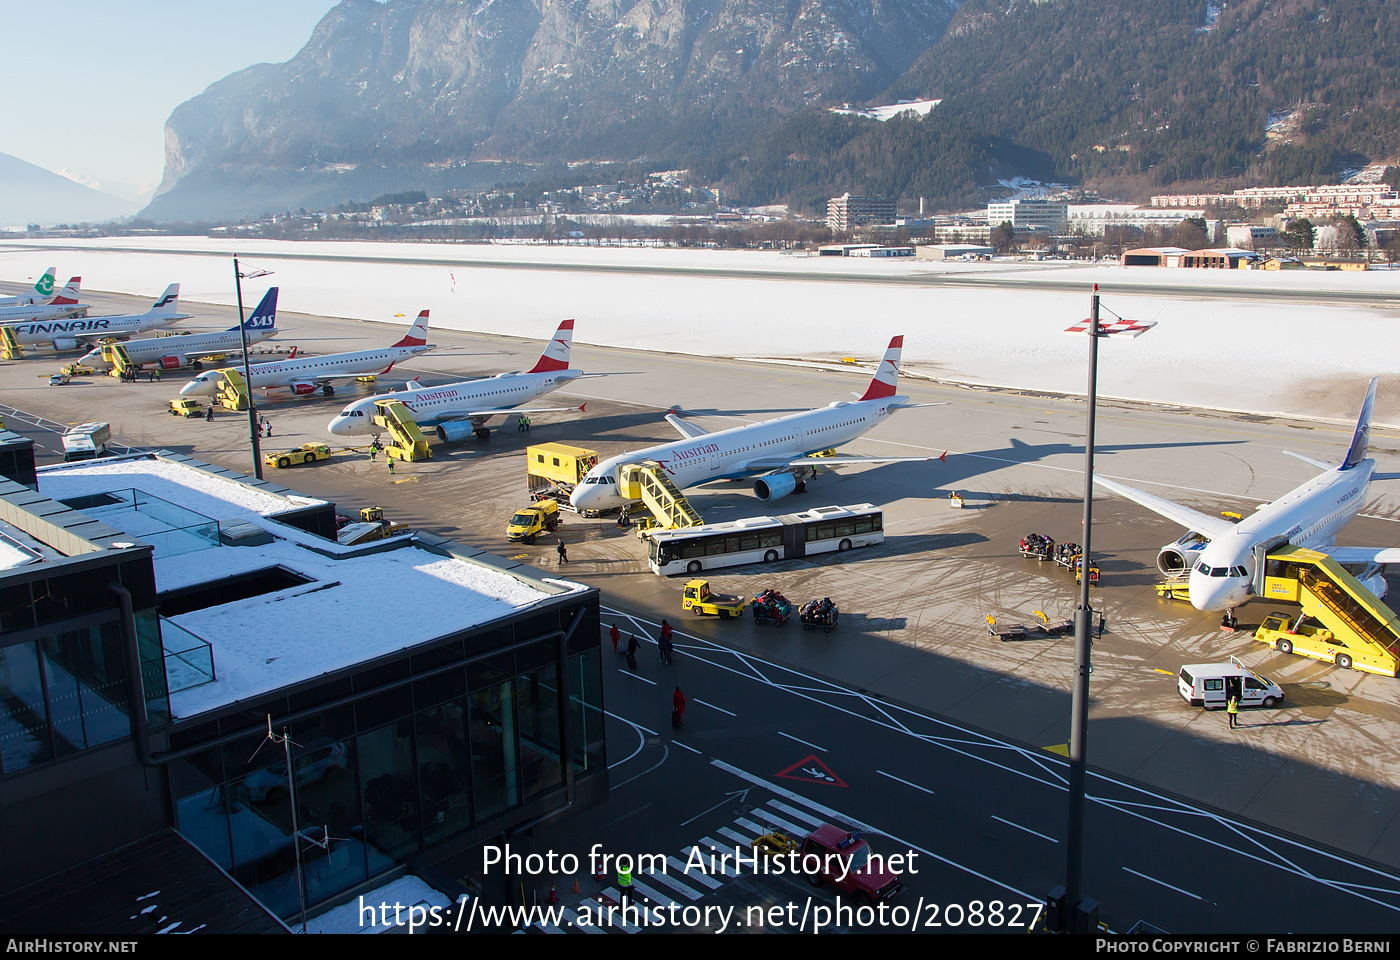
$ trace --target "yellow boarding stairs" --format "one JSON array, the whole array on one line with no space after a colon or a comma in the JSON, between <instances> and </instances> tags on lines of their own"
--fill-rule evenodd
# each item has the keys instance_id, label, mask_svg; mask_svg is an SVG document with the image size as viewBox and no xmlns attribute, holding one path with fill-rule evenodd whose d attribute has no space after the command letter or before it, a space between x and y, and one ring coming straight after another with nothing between
<instances>
[{"instance_id":1,"label":"yellow boarding stairs","mask_svg":"<svg viewBox=\"0 0 1400 960\"><path fill-rule=\"evenodd\" d=\"M228 409L238 411L247 410L251 401L250 395L241 372L231 368L218 369L219 384L216 402Z\"/></svg>"},{"instance_id":2,"label":"yellow boarding stairs","mask_svg":"<svg viewBox=\"0 0 1400 960\"><path fill-rule=\"evenodd\" d=\"M379 413L373 416L373 423L387 429L393 442L384 449L387 457L409 462L431 459L432 454L427 440L415 421L410 410L399 400L383 400L374 402Z\"/></svg>"},{"instance_id":3,"label":"yellow boarding stairs","mask_svg":"<svg viewBox=\"0 0 1400 960\"><path fill-rule=\"evenodd\" d=\"M660 464L653 460L623 466L619 480L619 494L626 499L642 501L651 511L658 525L668 530L703 525L703 520L681 492L671 481Z\"/></svg>"},{"instance_id":4,"label":"yellow boarding stairs","mask_svg":"<svg viewBox=\"0 0 1400 960\"><path fill-rule=\"evenodd\" d=\"M22 360L24 356L22 348L19 344L11 326L2 326L0 330L0 357L6 360Z\"/></svg>"},{"instance_id":5,"label":"yellow boarding stairs","mask_svg":"<svg viewBox=\"0 0 1400 960\"><path fill-rule=\"evenodd\" d=\"M110 365L109 375L120 378L124 372L135 367L123 343L104 344L101 349L102 360Z\"/></svg>"},{"instance_id":6,"label":"yellow boarding stairs","mask_svg":"<svg viewBox=\"0 0 1400 960\"><path fill-rule=\"evenodd\" d=\"M1400 672L1400 618L1329 555L1299 547L1285 546L1268 551L1261 597L1300 603L1304 617L1317 621L1322 627L1303 626L1301 617L1292 625L1286 615L1275 614L1267 618L1254 637L1283 652L1296 653L1363 671L1394 677Z\"/></svg>"}]
</instances>

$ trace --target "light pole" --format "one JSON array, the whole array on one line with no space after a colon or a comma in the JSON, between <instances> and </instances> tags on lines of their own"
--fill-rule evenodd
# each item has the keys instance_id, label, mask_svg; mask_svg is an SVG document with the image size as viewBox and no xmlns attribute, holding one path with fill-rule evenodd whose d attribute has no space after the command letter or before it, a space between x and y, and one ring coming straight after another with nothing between
<instances>
[{"instance_id":1,"label":"light pole","mask_svg":"<svg viewBox=\"0 0 1400 960\"><path fill-rule=\"evenodd\" d=\"M1068 816L1066 844L1066 874L1062 904L1058 904L1059 933L1090 933L1097 914L1097 902L1083 896L1082 877L1089 678L1092 668L1090 630L1094 614L1089 599L1091 558L1093 483L1097 382L1098 340L1111 335L1135 338L1155 326L1155 322L1132 321L1119 318L1113 323L1101 325L1098 286L1094 283L1089 319L1064 330L1067 335L1088 334L1089 342L1084 479L1082 549L1079 562L1080 596L1075 612L1075 661L1072 688L1071 730L1069 743Z\"/></svg>"},{"instance_id":2,"label":"light pole","mask_svg":"<svg viewBox=\"0 0 1400 960\"><path fill-rule=\"evenodd\" d=\"M249 350L241 289L241 279L270 275L273 272L254 268L244 272L240 269L238 255L234 254L235 279L239 316L239 327L243 353L244 382L248 400L248 414L254 473L255 479L263 480L260 446L261 429L257 419L256 407L254 403L250 369Z\"/></svg>"}]
</instances>

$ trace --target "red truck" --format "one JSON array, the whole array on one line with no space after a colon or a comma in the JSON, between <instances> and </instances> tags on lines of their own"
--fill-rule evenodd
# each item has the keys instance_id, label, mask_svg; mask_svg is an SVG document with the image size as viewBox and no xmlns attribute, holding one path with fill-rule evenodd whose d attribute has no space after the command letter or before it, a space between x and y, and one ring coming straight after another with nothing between
<instances>
[{"instance_id":1,"label":"red truck","mask_svg":"<svg viewBox=\"0 0 1400 960\"><path fill-rule=\"evenodd\" d=\"M890 899L902 889L903 885L899 874L890 869L884 859L874 854L859 832L851 832L827 823L815 829L803 839L800 850L803 866L815 862L808 859L808 854L820 858L821 869L807 874L809 883L817 887L826 882L851 895L862 905L873 905Z\"/></svg>"}]
</instances>

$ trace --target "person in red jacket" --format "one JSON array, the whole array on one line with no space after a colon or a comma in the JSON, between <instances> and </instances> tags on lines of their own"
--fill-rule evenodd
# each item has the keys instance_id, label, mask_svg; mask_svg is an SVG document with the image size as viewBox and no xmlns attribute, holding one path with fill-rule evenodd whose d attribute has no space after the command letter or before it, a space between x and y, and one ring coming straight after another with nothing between
<instances>
[{"instance_id":1,"label":"person in red jacket","mask_svg":"<svg viewBox=\"0 0 1400 960\"><path fill-rule=\"evenodd\" d=\"M617 625L612 624L609 635L615 655L620 653L618 646L621 636L621 632Z\"/></svg>"},{"instance_id":2,"label":"person in red jacket","mask_svg":"<svg viewBox=\"0 0 1400 960\"><path fill-rule=\"evenodd\" d=\"M677 685L673 694L673 717L678 727L683 720L683 715L686 708L687 700L680 687Z\"/></svg>"}]
</instances>

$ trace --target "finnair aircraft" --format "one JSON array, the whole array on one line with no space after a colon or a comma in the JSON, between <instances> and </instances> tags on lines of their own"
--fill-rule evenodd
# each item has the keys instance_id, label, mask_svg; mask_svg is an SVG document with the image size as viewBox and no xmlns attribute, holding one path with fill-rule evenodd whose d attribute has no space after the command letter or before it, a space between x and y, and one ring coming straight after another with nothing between
<instances>
[{"instance_id":1,"label":"finnair aircraft","mask_svg":"<svg viewBox=\"0 0 1400 960\"><path fill-rule=\"evenodd\" d=\"M218 333L169 336L127 341L123 346L131 362L139 366L154 362L166 371L192 365L197 368L201 357L217 354L242 351L242 338L239 325ZM257 343L276 335L276 307L278 288L274 287L267 291L262 301L242 325L249 344ZM96 365L103 363L102 349L99 345L80 359L80 363Z\"/></svg>"},{"instance_id":2,"label":"finnair aircraft","mask_svg":"<svg viewBox=\"0 0 1400 960\"><path fill-rule=\"evenodd\" d=\"M16 305L0 306L0 324L9 325L35 320L53 320L67 318L83 314L89 306L78 301L81 277L72 277L58 294L37 303L23 303Z\"/></svg>"},{"instance_id":3,"label":"finnair aircraft","mask_svg":"<svg viewBox=\"0 0 1400 960\"><path fill-rule=\"evenodd\" d=\"M39 279L29 293L14 296L0 297L0 307L40 304L47 304L55 295L55 267L50 266Z\"/></svg>"},{"instance_id":4,"label":"finnair aircraft","mask_svg":"<svg viewBox=\"0 0 1400 960\"><path fill-rule=\"evenodd\" d=\"M755 491L761 500L771 501L805 489L805 481L815 475L815 468L846 464L927 461L933 457L815 457L809 455L853 441L900 409L944 404L914 404L896 391L903 336L894 337L865 393L854 401L835 401L828 406L767 421L710 433L672 414L666 418L686 439L612 457L590 470L571 495L570 502L579 511L605 511L635 503L620 496L618 483L621 466L648 460L658 462L680 489L712 480L741 478L757 474Z\"/></svg>"},{"instance_id":5,"label":"finnair aircraft","mask_svg":"<svg viewBox=\"0 0 1400 960\"><path fill-rule=\"evenodd\" d=\"M47 320L10 324L20 345L51 343L56 350L72 350L99 339L121 338L163 327L190 316L178 312L179 283L170 285L149 310L142 314Z\"/></svg>"},{"instance_id":6,"label":"finnair aircraft","mask_svg":"<svg viewBox=\"0 0 1400 960\"><path fill-rule=\"evenodd\" d=\"M423 309L407 334L400 341L386 348L302 358L293 357L280 361L251 365L251 387L269 390L286 389L293 395L309 395L319 388L327 396L334 395L333 380L387 373L395 363L417 356L436 348L426 342L429 312ZM188 382L180 391L181 396L212 396L217 393L220 376L218 371L206 371Z\"/></svg>"},{"instance_id":7,"label":"finnair aircraft","mask_svg":"<svg viewBox=\"0 0 1400 960\"><path fill-rule=\"evenodd\" d=\"M1345 461L1339 466L1289 451L1283 452L1327 471L1271 503L1259 507L1255 513L1238 523L1209 515L1115 481L1095 476L1094 483L1189 528L1187 535L1159 550L1158 567L1164 574L1178 574L1189 569L1189 594L1192 605L1202 611L1231 611L1252 596L1257 566L1266 551L1285 543L1326 553L1342 564L1378 564L1400 562L1400 548L1336 547L1334 539L1365 504L1370 480L1400 479L1400 474L1375 474L1375 460L1366 456L1377 381L1372 378ZM1385 594L1385 580L1371 568L1360 578L1378 597Z\"/></svg>"},{"instance_id":8,"label":"finnair aircraft","mask_svg":"<svg viewBox=\"0 0 1400 960\"><path fill-rule=\"evenodd\" d=\"M395 400L404 403L420 426L433 426L442 442L462 440L472 434L484 440L491 434L486 425L492 416L514 414L518 415L583 409L585 405L573 407L532 408L520 406L582 376L582 371L569 369L569 357L575 321L570 319L562 322L534 367L526 372L503 373L492 377L428 387L411 384L409 389L362 399L349 404L328 425L329 433L338 436L376 434L382 431L373 421L376 401Z\"/></svg>"}]
</instances>

